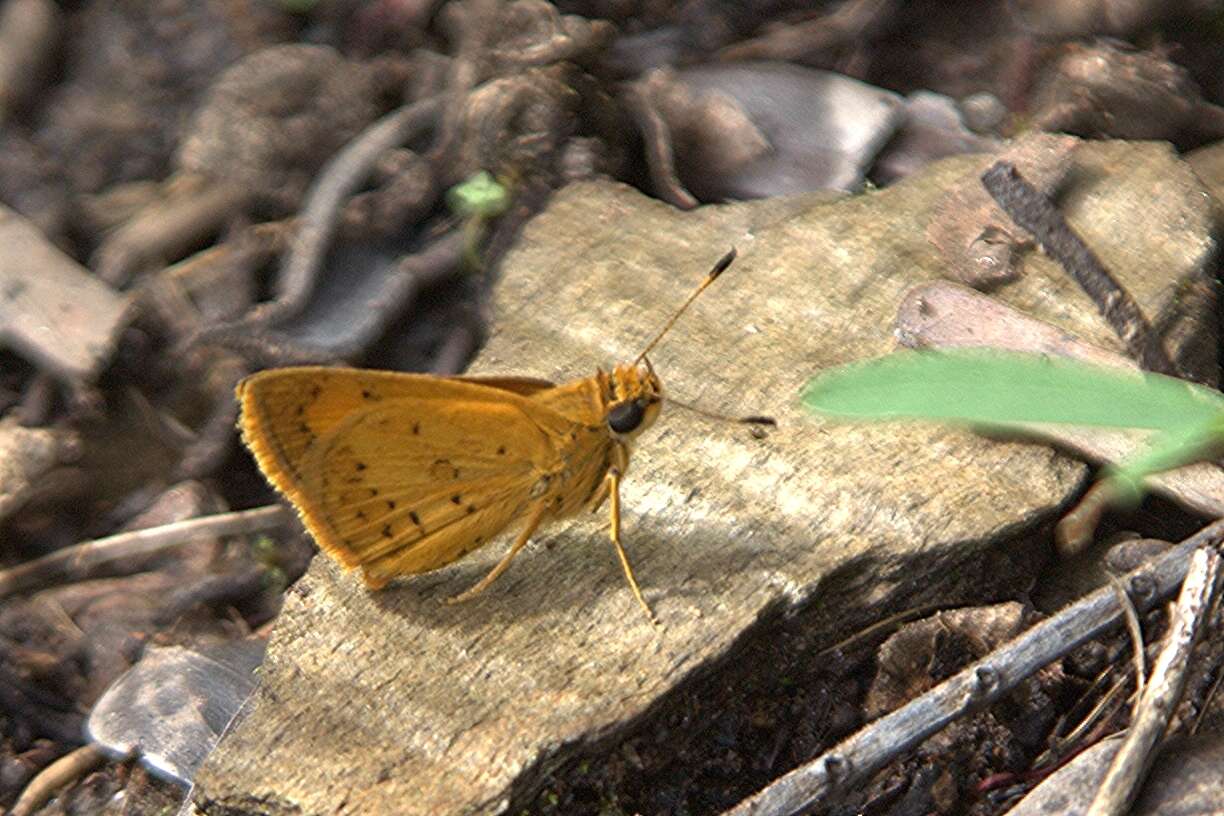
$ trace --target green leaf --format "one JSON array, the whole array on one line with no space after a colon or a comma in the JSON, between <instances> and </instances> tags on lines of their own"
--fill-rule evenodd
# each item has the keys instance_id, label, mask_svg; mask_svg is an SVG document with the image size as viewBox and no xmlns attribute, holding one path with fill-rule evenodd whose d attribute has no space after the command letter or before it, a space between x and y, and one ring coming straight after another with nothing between
<instances>
[{"instance_id":1,"label":"green leaf","mask_svg":"<svg viewBox=\"0 0 1224 816\"><path fill-rule=\"evenodd\" d=\"M907 418L949 421L967 425L1013 427L1022 423L1049 423L1146 429L1158 432L1145 450L1106 472L1120 497L1133 501L1141 497L1146 476L1201 459L1224 442L1224 394L1183 380L1150 373L1128 372L1067 359L989 349L961 349L943 351L903 351L885 357L828 370L809 381L802 394L802 403L813 411L841 419L875 421Z\"/></svg>"},{"instance_id":2,"label":"green leaf","mask_svg":"<svg viewBox=\"0 0 1224 816\"><path fill-rule=\"evenodd\" d=\"M942 351L906 351L825 371L807 383L801 400L808 409L833 417L857 420L887 420L905 418L945 420L980 425L1050 423L1150 429L1168 432L1191 426L1204 426L1224 413L1224 397L1219 392L1178 379L1150 373L1133 373L1062 358L985 349L965 349Z\"/></svg>"}]
</instances>

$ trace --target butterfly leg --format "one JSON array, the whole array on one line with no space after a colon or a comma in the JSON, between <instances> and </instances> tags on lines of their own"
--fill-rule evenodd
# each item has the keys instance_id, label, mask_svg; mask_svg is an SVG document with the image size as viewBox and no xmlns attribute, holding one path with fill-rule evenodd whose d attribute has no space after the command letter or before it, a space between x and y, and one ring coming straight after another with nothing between
<instances>
[{"instance_id":1,"label":"butterfly leg","mask_svg":"<svg viewBox=\"0 0 1224 816\"><path fill-rule=\"evenodd\" d=\"M619 487L624 464L627 464L628 453L621 445L616 450L618 463L609 468L606 483L608 488L607 493L610 498L611 530L610 535L628 582L636 599L645 612L651 623L657 626L659 622L645 600L636 580L626 553L620 539L620 510Z\"/></svg>"},{"instance_id":2,"label":"butterfly leg","mask_svg":"<svg viewBox=\"0 0 1224 816\"><path fill-rule=\"evenodd\" d=\"M601 483L599 487L587 502L587 507L591 513L597 512L608 497L611 480L606 478Z\"/></svg>"},{"instance_id":3,"label":"butterfly leg","mask_svg":"<svg viewBox=\"0 0 1224 816\"><path fill-rule=\"evenodd\" d=\"M546 501L540 501L531 511L526 525L504 557L499 561L487 575L476 584L468 589L446 600L448 604L458 603L468 600L482 592L506 570L512 560L525 545L540 525L548 505Z\"/></svg>"}]
</instances>

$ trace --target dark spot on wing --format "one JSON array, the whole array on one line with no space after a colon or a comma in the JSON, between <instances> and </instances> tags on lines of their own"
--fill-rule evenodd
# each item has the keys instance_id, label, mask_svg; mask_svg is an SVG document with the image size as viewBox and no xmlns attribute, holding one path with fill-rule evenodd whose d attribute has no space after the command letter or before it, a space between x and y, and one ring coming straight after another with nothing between
<instances>
[{"instance_id":1,"label":"dark spot on wing","mask_svg":"<svg viewBox=\"0 0 1224 816\"><path fill-rule=\"evenodd\" d=\"M499 446L497 450L497 454L500 455L504 455L506 454L506 450L505 446Z\"/></svg>"},{"instance_id":2,"label":"dark spot on wing","mask_svg":"<svg viewBox=\"0 0 1224 816\"><path fill-rule=\"evenodd\" d=\"M457 494L451 496L451 502L456 505L458 505L462 503L461 495Z\"/></svg>"},{"instance_id":3,"label":"dark spot on wing","mask_svg":"<svg viewBox=\"0 0 1224 816\"><path fill-rule=\"evenodd\" d=\"M396 510L397 503L393 500L386 500L386 503L389 510Z\"/></svg>"},{"instance_id":4,"label":"dark spot on wing","mask_svg":"<svg viewBox=\"0 0 1224 816\"><path fill-rule=\"evenodd\" d=\"M412 432L415 436L420 434L420 422L415 422L412 427Z\"/></svg>"},{"instance_id":5,"label":"dark spot on wing","mask_svg":"<svg viewBox=\"0 0 1224 816\"><path fill-rule=\"evenodd\" d=\"M408 515L413 524L418 527L422 527L419 515L414 511L410 511Z\"/></svg>"},{"instance_id":6,"label":"dark spot on wing","mask_svg":"<svg viewBox=\"0 0 1224 816\"><path fill-rule=\"evenodd\" d=\"M384 538L393 538L393 533L392 528L390 524L385 524L381 531Z\"/></svg>"},{"instance_id":7,"label":"dark spot on wing","mask_svg":"<svg viewBox=\"0 0 1224 816\"><path fill-rule=\"evenodd\" d=\"M460 470L451 463L449 459L441 458L435 460L430 469L430 475L434 478L440 480L456 480L460 478Z\"/></svg>"}]
</instances>

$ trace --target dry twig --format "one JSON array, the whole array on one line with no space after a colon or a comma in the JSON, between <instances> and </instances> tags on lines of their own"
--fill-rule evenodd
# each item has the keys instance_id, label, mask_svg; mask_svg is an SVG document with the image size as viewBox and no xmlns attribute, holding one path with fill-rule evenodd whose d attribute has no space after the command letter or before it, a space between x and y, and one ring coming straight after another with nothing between
<instances>
[{"instance_id":1,"label":"dry twig","mask_svg":"<svg viewBox=\"0 0 1224 816\"><path fill-rule=\"evenodd\" d=\"M29 591L47 586L56 582L80 580L88 577L100 567L122 559L129 559L183 544L197 537L249 534L279 527L291 517L285 506L277 504L249 510L212 515L151 528L127 532L66 547L48 555L0 572L0 598L22 591Z\"/></svg>"},{"instance_id":2,"label":"dry twig","mask_svg":"<svg viewBox=\"0 0 1224 816\"><path fill-rule=\"evenodd\" d=\"M627 108L643 138L645 155L654 192L669 203L682 210L693 209L700 203L684 185L677 173L671 128L652 98L648 85L643 81L626 88L623 98Z\"/></svg>"},{"instance_id":3,"label":"dry twig","mask_svg":"<svg viewBox=\"0 0 1224 816\"><path fill-rule=\"evenodd\" d=\"M1144 690L1146 674L1145 655L1145 650L1141 626L1137 612L1132 604L1124 586L1118 576L1111 573L1109 577L1110 585L1114 591L1124 615L1124 619L1132 646L1132 659L1134 664L1135 680L1134 705L1132 709L1132 717L1138 713L1138 705Z\"/></svg>"},{"instance_id":4,"label":"dry twig","mask_svg":"<svg viewBox=\"0 0 1224 816\"><path fill-rule=\"evenodd\" d=\"M342 204L367 177L373 164L385 151L404 144L437 120L443 100L436 96L399 108L373 124L336 155L321 172L310 190L288 253L277 279L275 300L258 309L254 319L271 322L293 316L305 306L314 287L325 253L337 226Z\"/></svg>"},{"instance_id":5,"label":"dry twig","mask_svg":"<svg viewBox=\"0 0 1224 816\"><path fill-rule=\"evenodd\" d=\"M1131 355L1144 369L1173 376L1179 373L1135 300L1118 283L1091 249L1070 226L1054 204L1023 178L1014 165L1000 160L982 175L983 184L1001 208L1021 227L1034 235L1048 255L1055 259L1092 299L1102 315L1122 340Z\"/></svg>"},{"instance_id":6,"label":"dry twig","mask_svg":"<svg viewBox=\"0 0 1224 816\"><path fill-rule=\"evenodd\" d=\"M60 789L88 773L105 761L104 755L91 744L79 748L60 758L46 767L29 782L10 811L10 816L28 816L36 811Z\"/></svg>"},{"instance_id":7,"label":"dry twig","mask_svg":"<svg viewBox=\"0 0 1224 816\"><path fill-rule=\"evenodd\" d=\"M1214 549L1204 546L1193 552L1166 642L1153 668L1152 675L1137 708L1137 714L1085 816L1111 816L1127 813L1153 760L1157 744L1163 735L1184 688L1189 657L1204 621L1214 604L1220 570L1220 557Z\"/></svg>"},{"instance_id":8,"label":"dry twig","mask_svg":"<svg viewBox=\"0 0 1224 816\"><path fill-rule=\"evenodd\" d=\"M1122 614L1113 589L1106 586L1032 628L1000 648L899 709L870 724L825 753L794 770L726 812L723 816L786 816L825 804L836 793L864 781L886 764L961 717L998 700L1034 672L1115 625ZM1224 539L1224 519L1209 525L1156 560L1126 576L1125 585L1137 608L1143 611L1174 592L1186 574L1192 554L1201 547L1214 546Z\"/></svg>"}]
</instances>

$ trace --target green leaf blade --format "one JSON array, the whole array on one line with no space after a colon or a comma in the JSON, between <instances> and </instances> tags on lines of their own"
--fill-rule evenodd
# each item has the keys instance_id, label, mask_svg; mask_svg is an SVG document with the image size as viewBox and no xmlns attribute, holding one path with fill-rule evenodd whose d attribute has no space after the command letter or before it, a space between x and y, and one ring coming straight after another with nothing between
<instances>
[{"instance_id":1,"label":"green leaf blade","mask_svg":"<svg viewBox=\"0 0 1224 816\"><path fill-rule=\"evenodd\" d=\"M1218 392L1173 378L1147 373L1130 373L1068 359L984 349L961 349L944 351L906 351L825 371L807 383L801 400L808 409L832 417L851 420L929 419L980 425L1011 425L1023 423L1046 423L1150 429L1164 431L1207 424L1224 412L1224 398Z\"/></svg>"},{"instance_id":2,"label":"green leaf blade","mask_svg":"<svg viewBox=\"0 0 1224 816\"><path fill-rule=\"evenodd\" d=\"M1213 418L1204 423L1165 430L1152 439L1146 448L1107 470L1107 478L1111 480L1117 493L1132 504L1144 493L1143 482L1150 475L1182 466L1200 460L1218 450L1224 440L1224 414Z\"/></svg>"}]
</instances>

